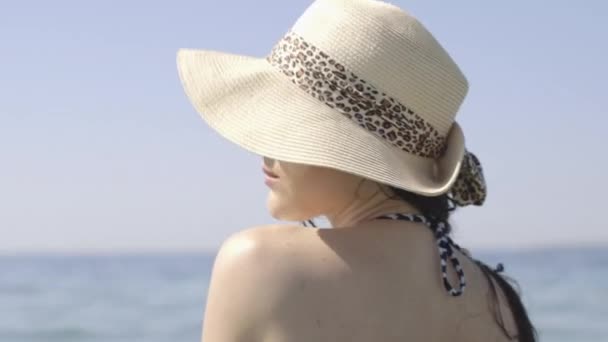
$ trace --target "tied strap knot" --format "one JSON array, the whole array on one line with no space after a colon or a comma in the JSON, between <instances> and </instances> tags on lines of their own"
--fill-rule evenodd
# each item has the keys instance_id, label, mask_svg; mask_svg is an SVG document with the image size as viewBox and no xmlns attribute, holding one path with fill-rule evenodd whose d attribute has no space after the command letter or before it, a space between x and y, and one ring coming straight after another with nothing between
<instances>
[{"instance_id":1,"label":"tied strap knot","mask_svg":"<svg viewBox=\"0 0 608 342\"><path fill-rule=\"evenodd\" d=\"M433 229L435 236L440 259L440 269L444 288L453 296L459 296L463 294L466 284L464 273L460 262L454 252L454 248L460 251L462 250L448 235L448 226L443 222L437 222L428 225ZM456 272L459 280L459 285L456 289L450 282L447 275L447 269L448 259Z\"/></svg>"}]
</instances>

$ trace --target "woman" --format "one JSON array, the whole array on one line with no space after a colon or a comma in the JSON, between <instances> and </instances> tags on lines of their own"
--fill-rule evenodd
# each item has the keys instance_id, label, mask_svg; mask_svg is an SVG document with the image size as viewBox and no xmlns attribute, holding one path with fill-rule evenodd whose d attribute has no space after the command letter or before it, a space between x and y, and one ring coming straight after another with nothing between
<instances>
[{"instance_id":1,"label":"woman","mask_svg":"<svg viewBox=\"0 0 608 342\"><path fill-rule=\"evenodd\" d=\"M465 149L463 132L454 118L468 90L467 80L449 55L417 19L392 4L370 0L315 0L264 59L213 51L179 50L178 69L186 94L206 122L224 137L263 157L263 168L270 191L267 206L274 217L282 220L307 221L316 216L326 216L334 229L308 230L284 224L248 228L229 237L222 246L214 264L202 333L204 342L269 341L536 341L535 333L517 293L499 273L477 260L450 239L449 213L457 206L482 205L487 191L478 159Z\"/></svg>"}]
</instances>

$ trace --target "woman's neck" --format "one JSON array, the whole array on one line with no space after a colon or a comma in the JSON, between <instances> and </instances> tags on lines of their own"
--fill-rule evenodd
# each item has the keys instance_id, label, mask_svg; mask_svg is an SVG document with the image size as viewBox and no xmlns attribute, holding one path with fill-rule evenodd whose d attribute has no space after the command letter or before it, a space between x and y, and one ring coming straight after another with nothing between
<instances>
[{"instance_id":1,"label":"woman's neck","mask_svg":"<svg viewBox=\"0 0 608 342\"><path fill-rule=\"evenodd\" d=\"M395 213L421 213L414 206L402 200L391 199L382 191L375 191L371 196L363 197L357 197L350 203L335 212L325 214L333 228L344 228L356 226L362 222L369 221L381 215Z\"/></svg>"}]
</instances>

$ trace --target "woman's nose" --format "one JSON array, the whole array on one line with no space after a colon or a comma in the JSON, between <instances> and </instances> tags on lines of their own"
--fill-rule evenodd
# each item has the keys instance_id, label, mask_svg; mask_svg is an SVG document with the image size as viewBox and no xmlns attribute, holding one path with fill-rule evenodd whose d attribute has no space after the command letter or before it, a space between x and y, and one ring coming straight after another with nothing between
<instances>
[{"instance_id":1,"label":"woman's nose","mask_svg":"<svg viewBox=\"0 0 608 342\"><path fill-rule=\"evenodd\" d=\"M274 164L275 160L267 157L263 157L263 162L267 169L272 169Z\"/></svg>"}]
</instances>

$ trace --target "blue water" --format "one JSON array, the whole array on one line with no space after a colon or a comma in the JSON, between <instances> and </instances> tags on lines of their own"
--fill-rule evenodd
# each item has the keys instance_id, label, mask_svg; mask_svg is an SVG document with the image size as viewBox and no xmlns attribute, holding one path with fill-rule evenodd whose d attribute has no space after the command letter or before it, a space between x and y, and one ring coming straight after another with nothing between
<instances>
[{"instance_id":1,"label":"blue water","mask_svg":"<svg viewBox=\"0 0 608 342\"><path fill-rule=\"evenodd\" d=\"M194 255L98 256L0 256L0 342L63 341L147 341L199 341L206 294L214 255ZM475 254L492 265L499 261L504 262L507 275L514 277L522 287L524 300L543 341L549 342L568 341L608 341L608 249L556 249L534 251Z\"/></svg>"}]
</instances>

